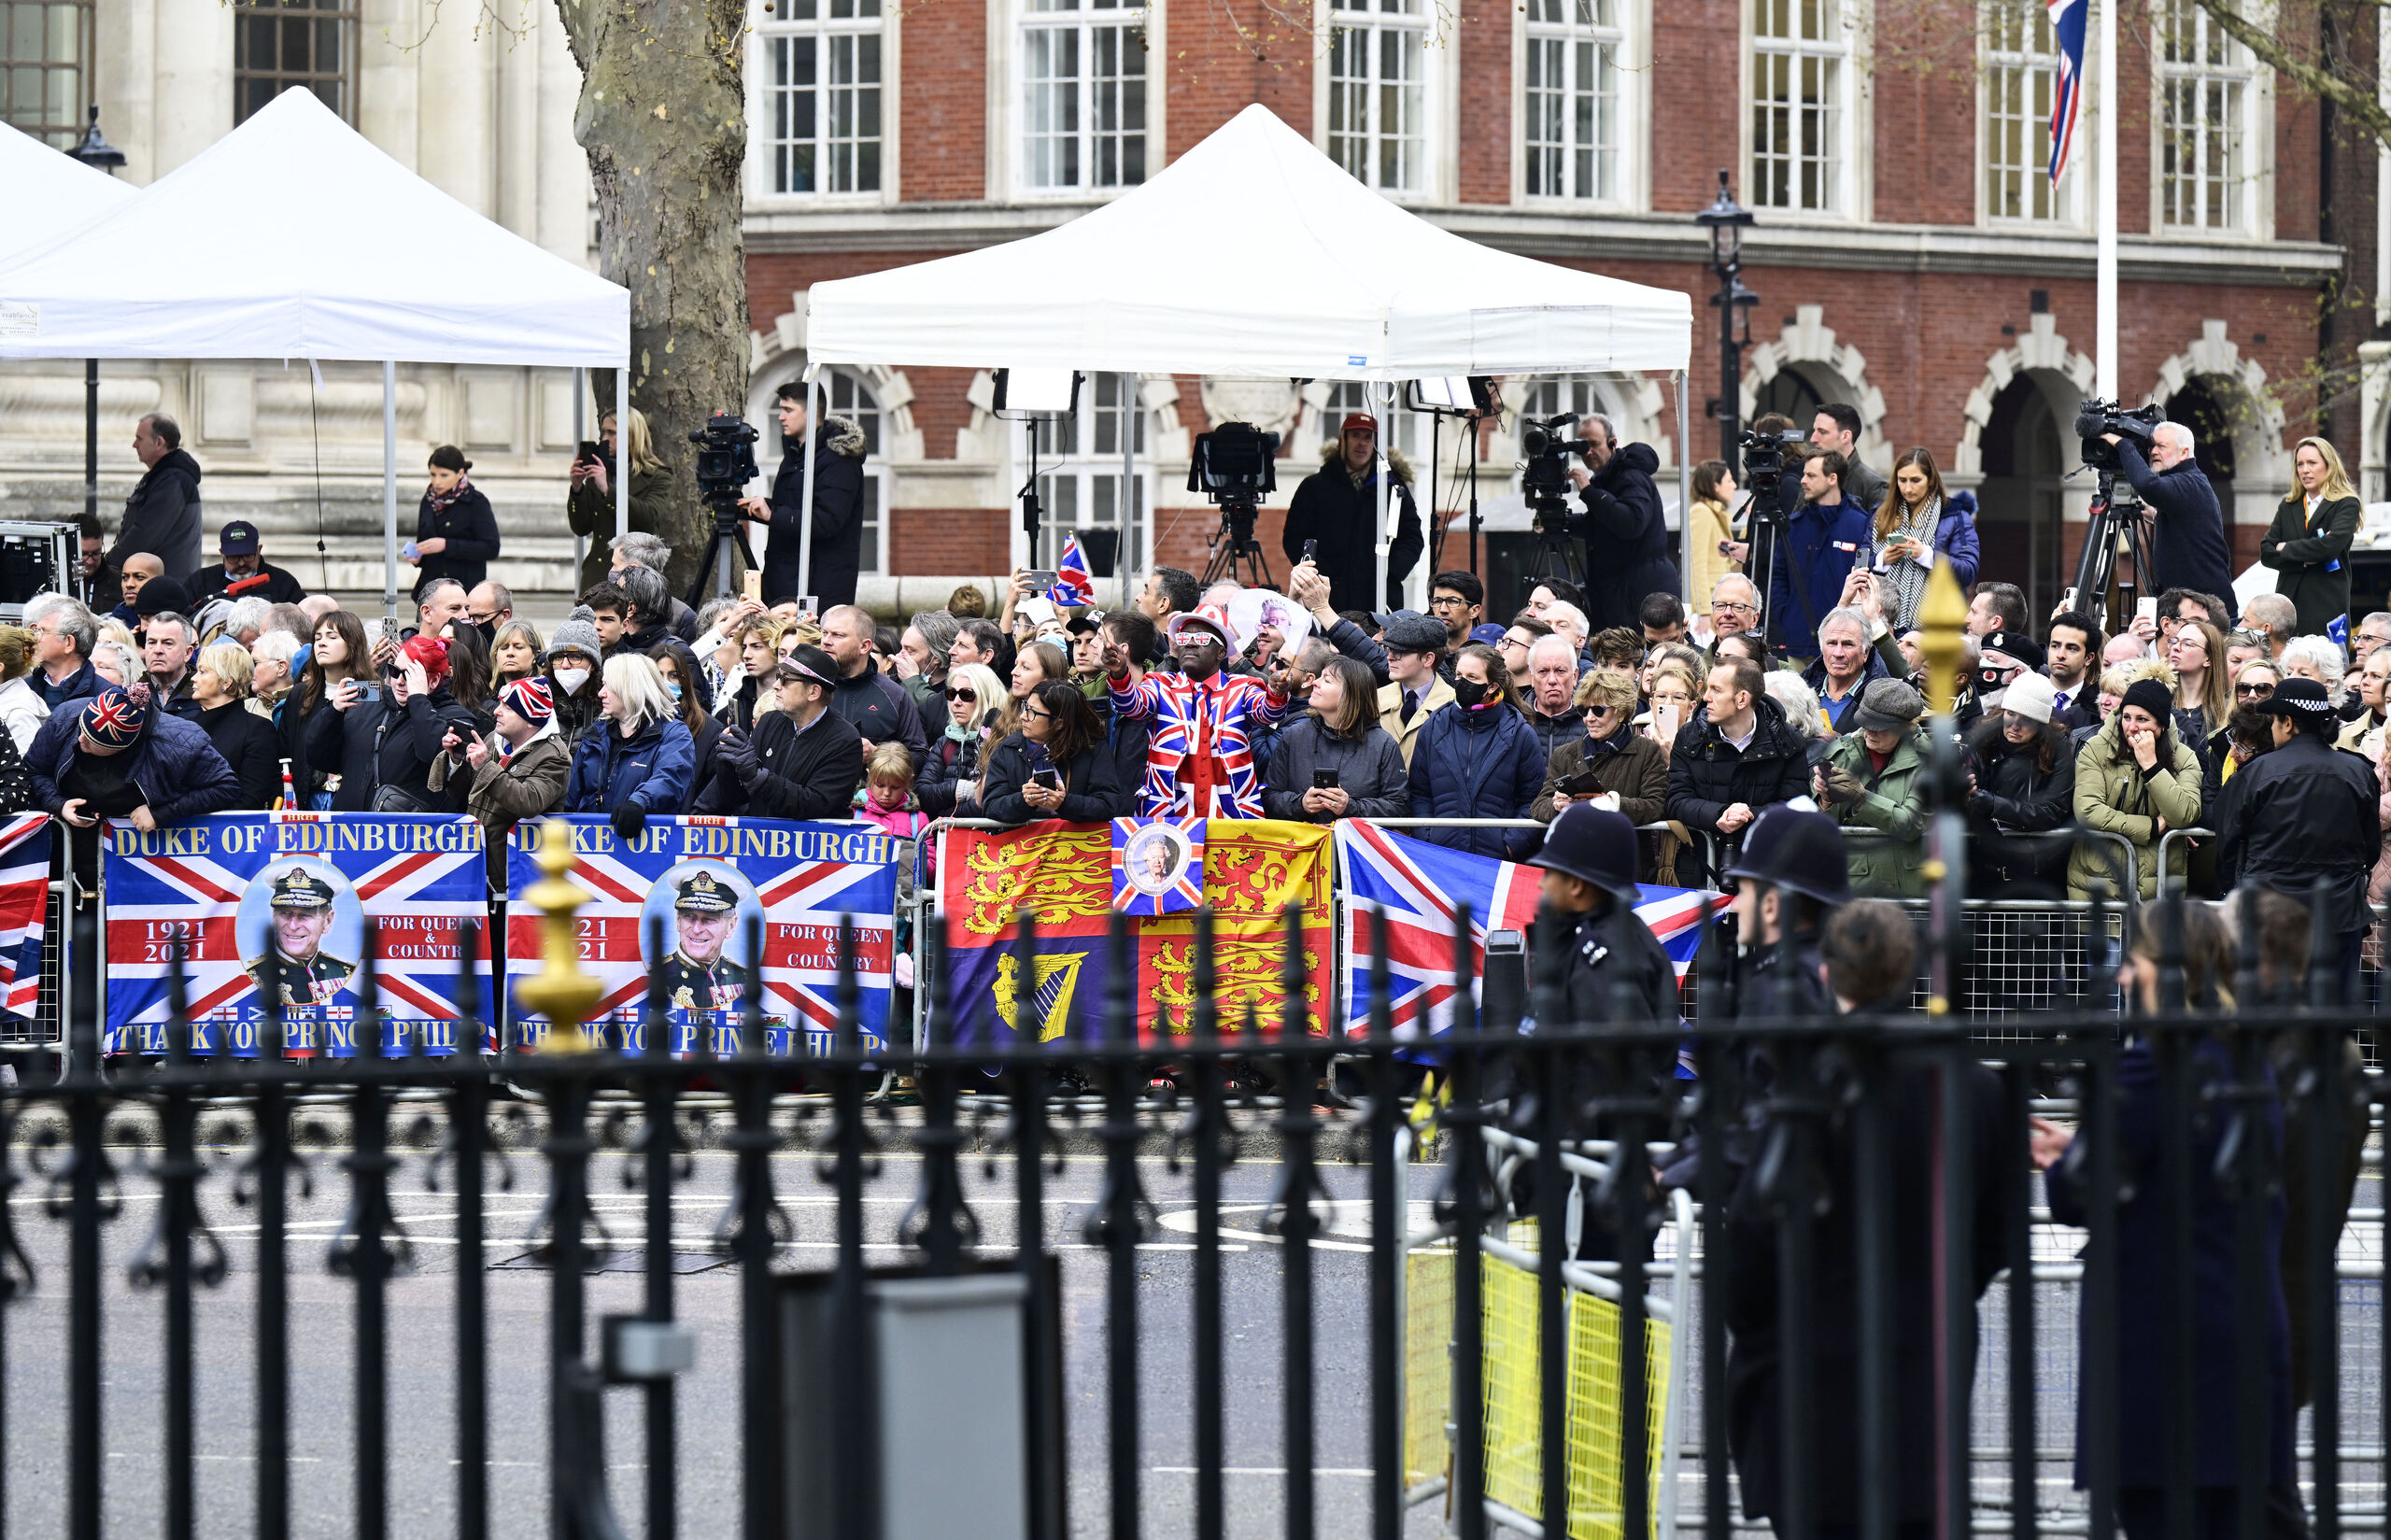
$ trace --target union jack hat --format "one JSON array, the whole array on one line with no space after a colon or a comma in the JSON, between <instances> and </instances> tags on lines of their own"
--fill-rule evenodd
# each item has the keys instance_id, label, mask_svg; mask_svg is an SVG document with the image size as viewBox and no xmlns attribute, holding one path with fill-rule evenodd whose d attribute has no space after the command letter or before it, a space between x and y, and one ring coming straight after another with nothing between
<instances>
[{"instance_id":1,"label":"union jack hat","mask_svg":"<svg viewBox=\"0 0 2391 1540\"><path fill-rule=\"evenodd\" d=\"M106 686L82 708L80 731L83 742L90 746L110 752L130 748L138 741L147 725L150 694L146 683L128 687Z\"/></svg>"},{"instance_id":2,"label":"union jack hat","mask_svg":"<svg viewBox=\"0 0 2391 1540\"><path fill-rule=\"evenodd\" d=\"M554 711L552 691L546 679L537 674L516 680L501 692L500 701L535 727L552 719Z\"/></svg>"},{"instance_id":3,"label":"union jack hat","mask_svg":"<svg viewBox=\"0 0 2391 1540\"><path fill-rule=\"evenodd\" d=\"M1219 605L1205 605L1193 612L1182 612L1172 615L1167 623L1167 638L1173 643L1189 625L1200 625L1214 631L1222 638L1224 647L1233 652L1239 650L1237 633L1225 609Z\"/></svg>"}]
</instances>

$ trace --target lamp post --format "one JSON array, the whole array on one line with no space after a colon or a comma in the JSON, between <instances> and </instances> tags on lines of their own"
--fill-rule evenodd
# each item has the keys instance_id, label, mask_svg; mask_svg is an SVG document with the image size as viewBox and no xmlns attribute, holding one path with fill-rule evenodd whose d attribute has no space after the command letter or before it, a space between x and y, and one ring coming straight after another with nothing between
<instances>
[{"instance_id":1,"label":"lamp post","mask_svg":"<svg viewBox=\"0 0 2391 1540\"><path fill-rule=\"evenodd\" d=\"M86 402L85 513L88 520L97 520L97 457L99 366L97 359L86 359ZM66 152L83 164L112 176L126 162L126 155L106 141L98 124L99 108L96 104L90 105L88 127L78 146ZM88 586L83 597L89 598Z\"/></svg>"},{"instance_id":2,"label":"lamp post","mask_svg":"<svg viewBox=\"0 0 2391 1540\"><path fill-rule=\"evenodd\" d=\"M1696 224L1707 231L1711 245L1711 268L1719 279L1719 289L1709 303L1720 312L1719 335L1721 384L1715 409L1720 431L1720 458L1732 465L1738 463L1736 447L1740 426L1740 355L1749 344L1748 311L1760 298L1739 283L1742 233L1754 223L1754 215L1734 201L1729 189L1729 172L1723 168L1719 171L1719 190L1713 204L1694 216ZM1742 336L1737 335L1738 317L1742 317Z\"/></svg>"}]
</instances>

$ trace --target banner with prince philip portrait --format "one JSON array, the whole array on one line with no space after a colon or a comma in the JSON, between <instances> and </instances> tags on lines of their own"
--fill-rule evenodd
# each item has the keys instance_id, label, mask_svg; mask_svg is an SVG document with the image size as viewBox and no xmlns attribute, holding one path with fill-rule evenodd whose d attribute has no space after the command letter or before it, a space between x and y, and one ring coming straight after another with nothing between
<instances>
[{"instance_id":1,"label":"banner with prince philip portrait","mask_svg":"<svg viewBox=\"0 0 2391 1540\"><path fill-rule=\"evenodd\" d=\"M195 1053L250 1057L265 1045L266 990L279 999L286 1051L294 1056L352 1057L366 1028L363 965L370 930L375 961L375 1003L384 1053L453 1053L460 1010L459 925L475 925L474 950L487 976L487 892L481 825L465 815L288 812L227 813L147 830L113 821L104 835L106 975L102 1052L158 1056L166 1053L169 978L179 950ZM486 1021L490 1008L477 988L460 1014Z\"/></svg>"},{"instance_id":2,"label":"banner with prince philip portrait","mask_svg":"<svg viewBox=\"0 0 2391 1540\"><path fill-rule=\"evenodd\" d=\"M1089 1037L1102 1024L1110 983L1109 928L1115 907L1115 827L1042 822L1002 832L949 828L941 841L939 901L945 921L957 1040L978 1044L1015 1041L1037 1022L1042 1040ZM1211 818L1202 824L1201 890L1213 913L1221 1030L1242 1031L1250 1010L1264 1034L1276 1036L1285 1016L1283 980L1289 904L1298 906L1304 968L1304 1031L1316 1035L1329 1032L1333 999L1332 846L1326 827L1287 822ZM1144 1041L1189 1034L1196 1000L1195 913L1184 911L1129 918L1136 945L1131 1005ZM1025 984L1016 954L1017 915L1026 906L1037 917L1030 979Z\"/></svg>"},{"instance_id":3,"label":"banner with prince philip portrait","mask_svg":"<svg viewBox=\"0 0 2391 1540\"><path fill-rule=\"evenodd\" d=\"M892 982L897 842L873 825L718 817L650 818L638 838L623 841L602 815L558 815L518 825L507 850L510 898L506 962L510 989L545 968L543 914L521 896L544 877L535 861L545 826L559 822L572 831L577 863L567 879L589 896L573 916L579 967L603 984L596 1024L608 1045L633 1053L647 1052L650 936L661 936L672 1055L740 1053L753 988L758 990L767 1053L780 1057L830 1049L838 1024L838 949L842 915L855 927L858 1017L867 1044L885 1048ZM549 1024L517 1003L509 1015L516 1043L537 1050Z\"/></svg>"}]
</instances>

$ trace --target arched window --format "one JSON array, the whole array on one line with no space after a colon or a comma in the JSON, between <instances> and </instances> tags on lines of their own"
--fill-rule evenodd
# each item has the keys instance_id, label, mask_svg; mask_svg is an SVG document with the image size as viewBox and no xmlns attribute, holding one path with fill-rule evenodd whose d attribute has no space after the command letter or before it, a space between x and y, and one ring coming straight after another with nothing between
<instances>
[{"instance_id":1,"label":"arched window","mask_svg":"<svg viewBox=\"0 0 2391 1540\"><path fill-rule=\"evenodd\" d=\"M1351 381L1335 383L1319 417L1320 439L1323 444L1337 443L1344 417L1352 412L1374 417L1377 411L1370 398L1371 387L1362 382ZM1389 446L1409 457L1417 456L1422 414L1400 410L1402 396L1399 389Z\"/></svg>"},{"instance_id":2,"label":"arched window","mask_svg":"<svg viewBox=\"0 0 2391 1540\"><path fill-rule=\"evenodd\" d=\"M825 417L849 417L857 423L865 437L866 451L859 572L865 574L881 574L888 571L886 544L888 493L888 472L883 457L882 409L868 385L856 377L836 370L827 370L820 379ZM769 395L760 415L770 425L761 449L769 448L773 459L759 466L767 482L771 478L778 459L791 446L781 434Z\"/></svg>"},{"instance_id":3,"label":"arched window","mask_svg":"<svg viewBox=\"0 0 2391 1540\"><path fill-rule=\"evenodd\" d=\"M1148 412L1132 397L1132 409L1124 412L1122 374L1103 372L1083 382L1073 416L1037 418L1035 428L1040 471L1038 490L1043 517L1029 566L1051 569L1060 561L1067 531L1111 530L1121 536L1115 572L1144 568L1152 473L1148 463ZM1125 421L1138 471L1127 501L1130 516L1125 532L1122 516L1123 436Z\"/></svg>"}]
</instances>

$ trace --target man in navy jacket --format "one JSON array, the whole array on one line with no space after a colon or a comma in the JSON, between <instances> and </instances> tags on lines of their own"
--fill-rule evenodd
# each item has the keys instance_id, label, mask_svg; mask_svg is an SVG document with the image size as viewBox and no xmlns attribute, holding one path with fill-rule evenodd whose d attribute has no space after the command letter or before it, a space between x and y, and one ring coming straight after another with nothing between
<instances>
[{"instance_id":1,"label":"man in navy jacket","mask_svg":"<svg viewBox=\"0 0 2391 1540\"><path fill-rule=\"evenodd\" d=\"M1841 453L1826 449L1807 456L1800 468L1801 504L1788 517L1776 550L1767 614L1776 623L1780 650L1806 666L1818 653L1817 625L1839 603L1847 575L1855 565L1863 565L1871 548L1871 520L1867 511L1843 493L1841 482L1849 466ZM1789 504L1792 476L1788 473Z\"/></svg>"}]
</instances>

